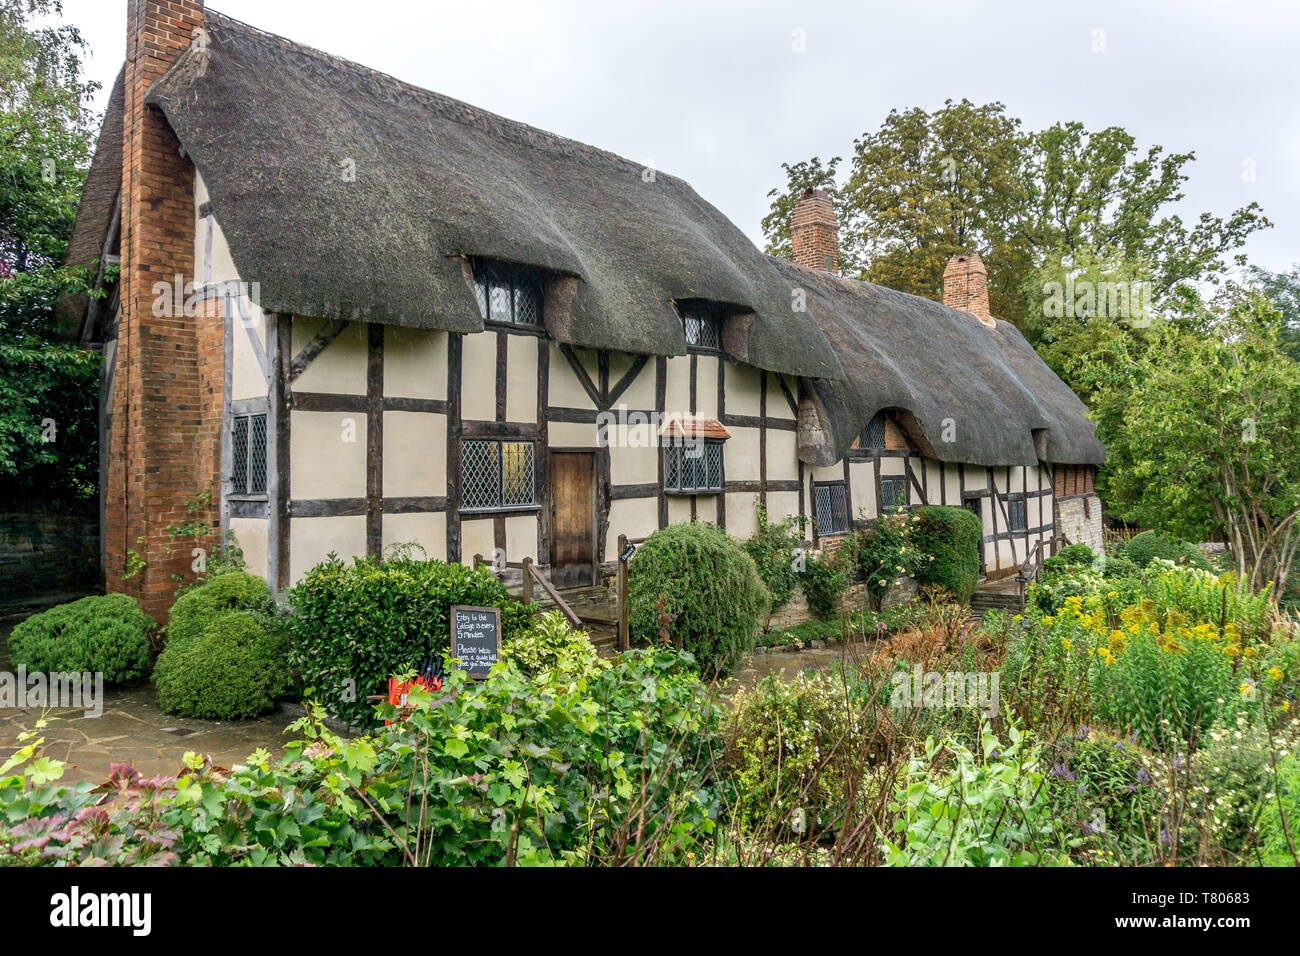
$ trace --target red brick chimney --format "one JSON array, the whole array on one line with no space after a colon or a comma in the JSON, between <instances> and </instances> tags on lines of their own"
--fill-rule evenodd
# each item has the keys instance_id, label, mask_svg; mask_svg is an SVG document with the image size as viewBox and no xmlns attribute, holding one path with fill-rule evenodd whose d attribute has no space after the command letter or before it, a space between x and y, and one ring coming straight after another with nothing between
<instances>
[{"instance_id":1,"label":"red brick chimney","mask_svg":"<svg viewBox=\"0 0 1300 956\"><path fill-rule=\"evenodd\" d=\"M120 302L106 487L106 588L138 595L148 613L163 621L178 585L172 574L189 575L195 543L185 538L169 539L166 527L198 519L214 520L216 509L190 515L185 501L208 489L219 500L219 486L208 488L218 476L223 382L224 327L215 304L187 317L184 298L156 296L154 284L197 283L194 260L194 168L159 109L145 104L147 90L193 42L204 21L203 0L128 0L123 152ZM124 581L122 576L138 565L141 558L146 566Z\"/></svg>"},{"instance_id":2,"label":"red brick chimney","mask_svg":"<svg viewBox=\"0 0 1300 956\"><path fill-rule=\"evenodd\" d=\"M792 214L790 227L792 255L795 261L804 266L838 274L838 229L836 215L828 193L823 190L810 188L806 189L796 203Z\"/></svg>"},{"instance_id":3,"label":"red brick chimney","mask_svg":"<svg viewBox=\"0 0 1300 956\"><path fill-rule=\"evenodd\" d=\"M986 268L976 253L951 257L943 274L943 304L972 313L984 325L994 327L995 323L990 314Z\"/></svg>"}]
</instances>

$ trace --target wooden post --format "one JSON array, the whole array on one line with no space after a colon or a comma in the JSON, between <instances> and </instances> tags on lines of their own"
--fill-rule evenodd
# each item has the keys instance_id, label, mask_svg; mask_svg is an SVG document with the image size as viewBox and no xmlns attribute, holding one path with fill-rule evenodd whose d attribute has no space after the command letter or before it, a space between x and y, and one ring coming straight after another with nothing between
<instances>
[{"instance_id":1,"label":"wooden post","mask_svg":"<svg viewBox=\"0 0 1300 956\"><path fill-rule=\"evenodd\" d=\"M482 557L480 553L475 553L473 557L472 563L472 567L476 570L480 567L482 561Z\"/></svg>"},{"instance_id":2,"label":"wooden post","mask_svg":"<svg viewBox=\"0 0 1300 956\"><path fill-rule=\"evenodd\" d=\"M623 557L628 545L628 540L626 534L621 533L618 537L617 573L618 617L617 650L622 651L630 649L629 616L627 597L628 579L628 563Z\"/></svg>"},{"instance_id":3,"label":"wooden post","mask_svg":"<svg viewBox=\"0 0 1300 956\"><path fill-rule=\"evenodd\" d=\"M532 570L533 560L529 557L524 557L522 561L522 571L523 603L528 604L533 602L533 581Z\"/></svg>"}]
</instances>

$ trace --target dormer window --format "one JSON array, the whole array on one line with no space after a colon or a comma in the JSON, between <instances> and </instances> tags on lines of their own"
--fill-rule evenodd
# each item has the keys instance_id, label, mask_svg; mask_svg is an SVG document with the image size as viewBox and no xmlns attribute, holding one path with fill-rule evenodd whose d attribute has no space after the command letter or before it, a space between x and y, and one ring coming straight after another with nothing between
<instances>
[{"instance_id":1,"label":"dormer window","mask_svg":"<svg viewBox=\"0 0 1300 956\"><path fill-rule=\"evenodd\" d=\"M485 322L531 328L537 328L542 322L542 291L540 279L533 270L501 263L476 260L474 264L475 292L481 315Z\"/></svg>"},{"instance_id":2,"label":"dormer window","mask_svg":"<svg viewBox=\"0 0 1300 956\"><path fill-rule=\"evenodd\" d=\"M683 325L688 349L702 351L715 352L720 351L722 338L722 317L720 308L712 303L692 301L679 304L679 311Z\"/></svg>"},{"instance_id":3,"label":"dormer window","mask_svg":"<svg viewBox=\"0 0 1300 956\"><path fill-rule=\"evenodd\" d=\"M868 423L861 434L860 447L870 449L886 449L886 417L884 412L878 412Z\"/></svg>"}]
</instances>

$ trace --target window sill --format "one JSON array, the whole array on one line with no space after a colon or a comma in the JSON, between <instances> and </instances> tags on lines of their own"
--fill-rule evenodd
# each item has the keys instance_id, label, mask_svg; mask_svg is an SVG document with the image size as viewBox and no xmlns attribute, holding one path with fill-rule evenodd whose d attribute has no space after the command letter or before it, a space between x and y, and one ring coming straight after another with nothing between
<instances>
[{"instance_id":1,"label":"window sill","mask_svg":"<svg viewBox=\"0 0 1300 956\"><path fill-rule=\"evenodd\" d=\"M467 518L484 517L529 515L538 513L542 509L540 504L473 509L463 508L457 509L460 515Z\"/></svg>"},{"instance_id":2,"label":"window sill","mask_svg":"<svg viewBox=\"0 0 1300 956\"><path fill-rule=\"evenodd\" d=\"M225 498L230 501L238 501L265 502L269 501L269 495L266 493L241 493L231 492Z\"/></svg>"},{"instance_id":3,"label":"window sill","mask_svg":"<svg viewBox=\"0 0 1300 956\"><path fill-rule=\"evenodd\" d=\"M722 489L716 488L711 488L707 489L665 489L664 494L668 496L680 497L701 496L715 496L723 493Z\"/></svg>"}]
</instances>

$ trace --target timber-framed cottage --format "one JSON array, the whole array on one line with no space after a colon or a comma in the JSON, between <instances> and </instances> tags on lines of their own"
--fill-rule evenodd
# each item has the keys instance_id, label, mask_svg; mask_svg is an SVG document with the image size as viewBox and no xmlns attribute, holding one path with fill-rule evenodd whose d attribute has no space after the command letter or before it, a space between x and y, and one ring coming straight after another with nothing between
<instances>
[{"instance_id":1,"label":"timber-framed cottage","mask_svg":"<svg viewBox=\"0 0 1300 956\"><path fill-rule=\"evenodd\" d=\"M1102 519L1091 476L1105 456L1082 405L1010 324L989 317L985 269L975 254L949 263L942 304L837 276L835 215L825 194L806 193L792 218L793 262L768 257L681 179L477 109L255 29L187 0L129 0L127 62L114 89L78 216L68 260L98 267L104 296L64 302L70 334L103 349L103 544L106 585L117 589L132 550L148 563L140 591L150 612L163 614L190 555L169 547L167 528L190 519L185 503L210 486L213 521L232 531L250 569L283 589L328 555L378 555L396 544L415 543L430 557L469 562L475 554L533 560L560 586L594 583L618 561L616 541L690 519L716 523L742 539L754 531L760 504L775 518L797 516L820 545L887 508L929 503L969 507L984 523L983 565L989 577L1012 572L1037 544L1059 533L1097 544Z\"/></svg>"}]
</instances>

